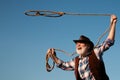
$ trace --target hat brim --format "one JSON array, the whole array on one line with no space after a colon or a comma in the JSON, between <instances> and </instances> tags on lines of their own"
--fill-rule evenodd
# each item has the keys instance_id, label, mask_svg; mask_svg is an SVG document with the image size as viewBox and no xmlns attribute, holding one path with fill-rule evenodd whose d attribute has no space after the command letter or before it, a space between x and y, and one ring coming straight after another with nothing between
<instances>
[{"instance_id":1,"label":"hat brim","mask_svg":"<svg viewBox=\"0 0 120 80\"><path fill-rule=\"evenodd\" d=\"M91 43L91 41L79 40L73 40L73 42L78 43L76 42L85 43Z\"/></svg>"},{"instance_id":2,"label":"hat brim","mask_svg":"<svg viewBox=\"0 0 120 80\"><path fill-rule=\"evenodd\" d=\"M75 44L78 42L88 44L90 45L90 49L91 51L94 47L94 43L91 41L79 40L72 40L76 43Z\"/></svg>"}]
</instances>

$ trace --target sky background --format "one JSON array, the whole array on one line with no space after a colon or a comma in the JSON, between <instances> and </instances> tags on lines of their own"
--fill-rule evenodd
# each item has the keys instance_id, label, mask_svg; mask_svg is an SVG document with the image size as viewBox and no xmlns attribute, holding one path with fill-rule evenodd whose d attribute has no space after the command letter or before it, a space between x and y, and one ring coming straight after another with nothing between
<instances>
[{"instance_id":1,"label":"sky background","mask_svg":"<svg viewBox=\"0 0 120 80\"><path fill-rule=\"evenodd\" d=\"M44 10L61 11L65 12L82 13L102 13L113 14L117 15L118 19L116 30L116 34L115 43L103 56L106 68L107 74L109 75L110 79L111 80L120 80L120 73L119 75L120 69L120 47L119 49L120 41L120 24L119 20L120 14L120 1L118 0L0 0L0 54L0 80L75 80L74 73L73 71L64 71L56 67L51 72L47 72L46 70L45 63L45 59L46 53L48 48L58 48L66 51L67 52L71 53L75 51L75 45L73 42L74 39L78 39L81 34L82 36L82 34L87 36L96 44L98 38L109 26L110 21L110 17L108 16L77 16L65 15L61 17L56 18L52 18L40 16L34 17L24 15L25 10ZM71 60L74 57L69 57L62 53L58 52L57 51L57 56L61 58L62 60L67 61ZM103 37L101 41L102 43L106 38L107 34Z\"/></svg>"}]
</instances>

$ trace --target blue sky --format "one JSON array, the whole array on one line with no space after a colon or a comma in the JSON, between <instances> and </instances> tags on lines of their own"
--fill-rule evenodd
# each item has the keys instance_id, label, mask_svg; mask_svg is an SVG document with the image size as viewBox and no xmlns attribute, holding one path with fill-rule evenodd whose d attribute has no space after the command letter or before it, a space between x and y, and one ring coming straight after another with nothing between
<instances>
[{"instance_id":1,"label":"blue sky","mask_svg":"<svg viewBox=\"0 0 120 80\"><path fill-rule=\"evenodd\" d=\"M87 36L96 44L98 37L109 27L110 17L106 16L71 16L66 15L58 18L40 17L33 17L24 15L25 10L48 10L78 13L103 13L116 14L118 18L117 26L116 29L116 33L115 44L109 50L105 52L104 56L103 56L106 68L106 70L111 80L118 80L120 79L119 75L120 67L119 57L120 47L119 49L120 42L119 38L120 32L119 33L120 27L120 23L119 21L120 13L119 9L120 5L119 6L120 1L118 0L85 0L0 0L0 11L1 9L0 18L0 80L62 80L75 80L74 73L73 71L64 71L55 67L53 71L52 72L48 72L46 71L45 62L45 58L46 52L48 48L58 48L66 51L70 53L74 52L75 50L75 45L72 40L77 39L78 39L81 34L83 34ZM67 56L62 53L57 52L58 56L65 61L69 61L72 57ZM101 42L105 39L107 35L102 38Z\"/></svg>"}]
</instances>

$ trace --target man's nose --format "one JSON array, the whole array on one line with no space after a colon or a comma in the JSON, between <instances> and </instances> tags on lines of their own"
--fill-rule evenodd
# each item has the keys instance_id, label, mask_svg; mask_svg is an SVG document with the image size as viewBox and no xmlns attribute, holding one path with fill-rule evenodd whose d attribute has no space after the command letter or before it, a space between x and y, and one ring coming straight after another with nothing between
<instances>
[{"instance_id":1,"label":"man's nose","mask_svg":"<svg viewBox=\"0 0 120 80\"><path fill-rule=\"evenodd\" d=\"M80 42L79 44L78 42L77 47L81 46Z\"/></svg>"}]
</instances>

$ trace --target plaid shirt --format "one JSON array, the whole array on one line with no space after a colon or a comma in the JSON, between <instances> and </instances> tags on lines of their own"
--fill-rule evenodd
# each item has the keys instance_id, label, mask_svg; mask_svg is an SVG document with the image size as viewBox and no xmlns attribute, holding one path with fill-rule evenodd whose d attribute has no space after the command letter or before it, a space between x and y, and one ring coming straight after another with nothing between
<instances>
[{"instance_id":1,"label":"plaid shirt","mask_svg":"<svg viewBox=\"0 0 120 80\"><path fill-rule=\"evenodd\" d=\"M89 65L89 57L87 56L88 57L83 57L79 56L80 60L79 61L78 71L80 75L80 77L84 80L95 80L95 79L90 70ZM110 48L110 46L112 46L114 42L114 41L107 39L102 43L102 44L95 48L94 47L94 51L96 55L96 57L100 60L102 60L102 56L104 51ZM57 64L58 67L64 70L73 71L75 68L75 59L72 59L72 60L68 62L65 62L63 61L61 59L59 64Z\"/></svg>"}]
</instances>

